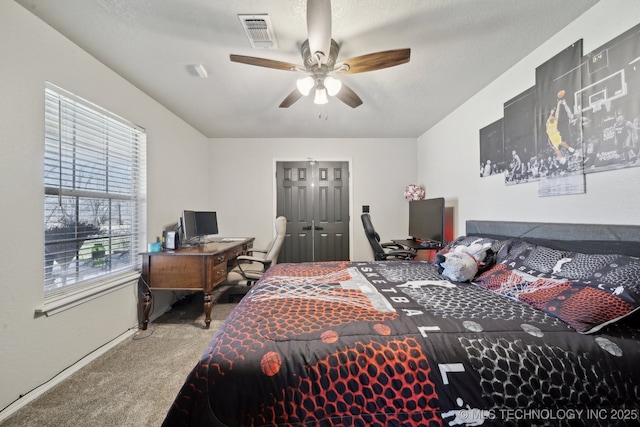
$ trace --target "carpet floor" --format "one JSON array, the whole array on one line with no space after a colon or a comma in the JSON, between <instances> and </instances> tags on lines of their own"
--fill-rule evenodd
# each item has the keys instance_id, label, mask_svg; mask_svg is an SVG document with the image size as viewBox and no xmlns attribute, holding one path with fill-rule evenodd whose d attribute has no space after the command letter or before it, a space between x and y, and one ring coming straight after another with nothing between
<instances>
[{"instance_id":1,"label":"carpet floor","mask_svg":"<svg viewBox=\"0 0 640 427\"><path fill-rule=\"evenodd\" d=\"M209 329L204 329L203 293L195 293L175 303L169 311L158 318L147 329L120 343L1 422L2 427L59 426L97 427L160 426L178 391L219 327L237 304L231 303L225 293L218 298L212 309L212 321Z\"/></svg>"}]
</instances>

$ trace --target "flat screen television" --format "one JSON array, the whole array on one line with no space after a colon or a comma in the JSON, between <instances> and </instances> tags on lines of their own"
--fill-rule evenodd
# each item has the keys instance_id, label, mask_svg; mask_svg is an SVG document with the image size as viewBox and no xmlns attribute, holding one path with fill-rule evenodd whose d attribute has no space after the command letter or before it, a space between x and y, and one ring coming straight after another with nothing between
<instances>
[{"instance_id":1,"label":"flat screen television","mask_svg":"<svg viewBox=\"0 0 640 427\"><path fill-rule=\"evenodd\" d=\"M444 198L434 198L409 202L409 234L413 240L418 240L436 243L440 243L440 245L444 245L445 203Z\"/></svg>"},{"instance_id":2,"label":"flat screen television","mask_svg":"<svg viewBox=\"0 0 640 427\"><path fill-rule=\"evenodd\" d=\"M202 211L184 210L181 217L183 241L187 242L195 240L207 235L218 234L217 213L213 211Z\"/></svg>"}]
</instances>

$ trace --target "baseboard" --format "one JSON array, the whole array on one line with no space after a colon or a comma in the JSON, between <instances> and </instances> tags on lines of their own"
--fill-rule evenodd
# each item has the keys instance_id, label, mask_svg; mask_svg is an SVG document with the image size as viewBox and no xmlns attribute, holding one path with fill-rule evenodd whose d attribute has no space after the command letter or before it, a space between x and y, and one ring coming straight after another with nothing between
<instances>
[{"instance_id":1,"label":"baseboard","mask_svg":"<svg viewBox=\"0 0 640 427\"><path fill-rule=\"evenodd\" d=\"M8 406L0 412L0 423L23 407L66 379L76 372L126 339L138 332L138 328L134 328L127 331L118 337L87 355L77 362L55 376L43 384L29 392Z\"/></svg>"}]
</instances>

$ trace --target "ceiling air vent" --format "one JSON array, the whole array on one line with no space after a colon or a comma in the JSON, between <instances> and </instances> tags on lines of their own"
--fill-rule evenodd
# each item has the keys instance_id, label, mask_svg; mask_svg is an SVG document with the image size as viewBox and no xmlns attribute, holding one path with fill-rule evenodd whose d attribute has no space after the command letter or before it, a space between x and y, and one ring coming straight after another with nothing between
<instances>
[{"instance_id":1,"label":"ceiling air vent","mask_svg":"<svg viewBox=\"0 0 640 427\"><path fill-rule=\"evenodd\" d=\"M247 36L251 45L255 49L272 49L277 48L277 44L274 33L269 16L266 14L260 14L258 15L238 15Z\"/></svg>"}]
</instances>

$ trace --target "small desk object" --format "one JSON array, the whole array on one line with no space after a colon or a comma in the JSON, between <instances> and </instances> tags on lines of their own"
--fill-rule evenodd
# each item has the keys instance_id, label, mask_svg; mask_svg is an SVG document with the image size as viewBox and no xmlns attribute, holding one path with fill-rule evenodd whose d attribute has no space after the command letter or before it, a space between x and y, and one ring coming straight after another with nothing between
<instances>
[{"instance_id":1,"label":"small desk object","mask_svg":"<svg viewBox=\"0 0 640 427\"><path fill-rule=\"evenodd\" d=\"M143 316L142 327L143 331L147 329L152 303L151 291L160 290L171 290L178 291L183 290L204 291L204 307L206 328L209 328L211 320L212 292L215 287L224 282L227 276L228 266L233 264L238 256L245 254L253 245L254 238L230 239L221 238L211 242L202 244L196 246L158 252L148 252L142 253L142 279L146 285L143 290L144 298L142 305Z\"/></svg>"},{"instance_id":2,"label":"small desk object","mask_svg":"<svg viewBox=\"0 0 640 427\"><path fill-rule=\"evenodd\" d=\"M411 249L416 250L438 250L442 248L441 242L431 241L418 241L411 239L404 239L402 240L392 240L393 243L396 243Z\"/></svg>"},{"instance_id":3,"label":"small desk object","mask_svg":"<svg viewBox=\"0 0 640 427\"><path fill-rule=\"evenodd\" d=\"M426 250L431 251L437 251L443 247L441 242L433 241L419 241L411 239L398 239L396 240L392 240L392 242L400 245L415 251L419 255L421 250L422 251ZM416 256L415 260L431 260L434 256L435 252L431 252L428 256Z\"/></svg>"}]
</instances>

